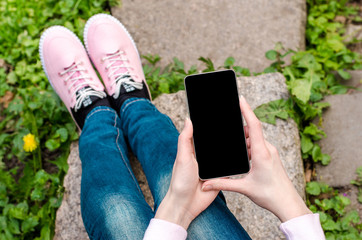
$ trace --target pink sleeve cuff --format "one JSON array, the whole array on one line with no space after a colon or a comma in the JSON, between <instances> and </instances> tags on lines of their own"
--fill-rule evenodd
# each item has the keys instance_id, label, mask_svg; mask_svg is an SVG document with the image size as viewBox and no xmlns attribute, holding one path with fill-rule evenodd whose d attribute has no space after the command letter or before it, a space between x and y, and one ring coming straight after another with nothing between
<instances>
[{"instance_id":1,"label":"pink sleeve cuff","mask_svg":"<svg viewBox=\"0 0 362 240\"><path fill-rule=\"evenodd\" d=\"M281 231L286 235L287 240L325 240L325 236L322 228L320 223L319 214L307 214L302 216L291 219L281 224L280 227Z\"/></svg>"},{"instance_id":2,"label":"pink sleeve cuff","mask_svg":"<svg viewBox=\"0 0 362 240\"><path fill-rule=\"evenodd\" d=\"M153 218L150 222L146 231L143 239L146 240L185 240L187 236L187 231L182 227L178 225L164 220Z\"/></svg>"}]
</instances>

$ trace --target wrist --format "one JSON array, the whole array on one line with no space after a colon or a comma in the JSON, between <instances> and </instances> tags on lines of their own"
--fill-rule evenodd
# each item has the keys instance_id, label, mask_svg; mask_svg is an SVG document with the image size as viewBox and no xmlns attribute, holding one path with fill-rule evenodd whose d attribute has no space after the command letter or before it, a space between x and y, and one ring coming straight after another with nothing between
<instances>
[{"instance_id":1,"label":"wrist","mask_svg":"<svg viewBox=\"0 0 362 240\"><path fill-rule=\"evenodd\" d=\"M175 198L171 196L168 192L162 201L156 212L155 217L155 218L164 220L170 222L174 223L181 226L182 226L186 231L191 222L192 222L193 218L184 207L179 204Z\"/></svg>"},{"instance_id":2,"label":"wrist","mask_svg":"<svg viewBox=\"0 0 362 240\"><path fill-rule=\"evenodd\" d=\"M301 197L299 195L296 190L294 193L284 197L280 205L279 203L279 207L274 214L279 218L282 223L294 218L304 215L313 213L308 209L308 208Z\"/></svg>"}]
</instances>

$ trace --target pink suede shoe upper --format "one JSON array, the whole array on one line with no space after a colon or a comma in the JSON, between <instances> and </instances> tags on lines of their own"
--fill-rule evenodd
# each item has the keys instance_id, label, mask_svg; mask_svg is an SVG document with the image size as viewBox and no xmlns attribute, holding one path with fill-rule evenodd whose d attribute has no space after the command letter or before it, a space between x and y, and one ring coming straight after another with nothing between
<instances>
[{"instance_id":1,"label":"pink suede shoe upper","mask_svg":"<svg viewBox=\"0 0 362 240\"><path fill-rule=\"evenodd\" d=\"M139 55L137 49L133 40L123 25L118 20L111 16L106 14L97 14L89 19L84 30L84 41L89 55L93 63L101 75L107 91L110 96L118 97L119 85L116 84L117 79L126 77L133 80L136 86L142 88L142 83L145 79Z\"/></svg>"},{"instance_id":2,"label":"pink suede shoe upper","mask_svg":"<svg viewBox=\"0 0 362 240\"><path fill-rule=\"evenodd\" d=\"M69 30L61 26L53 26L45 31L42 35L39 46L40 55L43 68L53 88L65 104L70 112L70 108L78 109L86 96L95 95L102 98L106 96L103 86L93 68L85 50L79 39ZM90 90L78 92L78 97L76 96L76 92L87 86L89 86L96 91Z\"/></svg>"}]
</instances>

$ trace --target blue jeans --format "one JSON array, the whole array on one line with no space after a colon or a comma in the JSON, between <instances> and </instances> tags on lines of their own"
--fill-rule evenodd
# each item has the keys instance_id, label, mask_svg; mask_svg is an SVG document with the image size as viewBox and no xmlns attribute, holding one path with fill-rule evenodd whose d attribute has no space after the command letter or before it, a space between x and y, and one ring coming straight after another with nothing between
<instances>
[{"instance_id":1,"label":"blue jeans","mask_svg":"<svg viewBox=\"0 0 362 240\"><path fill-rule=\"evenodd\" d=\"M168 189L171 178L172 170L177 151L178 132L169 117L159 112L149 100L140 98L130 98L123 104L118 115L116 111L111 108L101 106L94 109L87 115L79 143L80 156L82 163L81 204L82 218L90 239L142 239L150 221L154 216L155 212L146 202L136 179L131 169L128 157L128 145L137 157L141 164L147 178L149 186L155 202L155 210L159 206ZM224 201L218 196L213 203L192 222L188 230L188 239L229 239L251 239L227 207Z\"/></svg>"}]
</instances>

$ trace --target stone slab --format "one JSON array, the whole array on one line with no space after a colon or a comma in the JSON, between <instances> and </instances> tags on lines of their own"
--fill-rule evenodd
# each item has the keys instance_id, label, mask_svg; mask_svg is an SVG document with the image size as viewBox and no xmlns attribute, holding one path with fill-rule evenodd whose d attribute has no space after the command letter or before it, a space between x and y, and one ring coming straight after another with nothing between
<instances>
[{"instance_id":1,"label":"stone slab","mask_svg":"<svg viewBox=\"0 0 362 240\"><path fill-rule=\"evenodd\" d=\"M331 155L331 163L326 166L316 165L316 171L318 180L326 183L334 187L339 187L349 185L350 181L356 177L355 171L357 167L362 166L362 107L362 93L358 92L350 94L326 96L325 101L331 104L330 108L324 112L323 117L322 129L326 132L327 136L320 141L322 152Z\"/></svg>"},{"instance_id":2,"label":"stone slab","mask_svg":"<svg viewBox=\"0 0 362 240\"><path fill-rule=\"evenodd\" d=\"M65 192L63 202L57 213L56 226L56 234L54 239L60 240L71 239L88 239L81 221L79 200L80 192L81 165L80 163L77 143L72 145L71 154L68 160L69 166L69 170L64 182ZM298 130L296 125L293 120L284 121L278 119L276 125L272 125L263 123L263 128L266 139L278 148L283 163L289 176L296 187L300 195L304 198L304 191L305 187L303 166L300 151L300 144ZM284 237L278 227L280 223L276 217L267 211L259 207L242 195L233 193L225 192L227 200L228 206L251 236L254 239L283 239ZM274 74L268 74L255 77L244 77L238 78L238 83L239 93L243 94L253 108L269 101L288 97L288 93L283 75L276 73ZM188 113L184 90L174 94L164 94L155 99L154 103L160 111L170 116L178 130L182 129L185 117ZM152 205L152 197L149 192L146 179L138 162L133 158L131 158L131 164L148 203Z\"/></svg>"},{"instance_id":3,"label":"stone slab","mask_svg":"<svg viewBox=\"0 0 362 240\"><path fill-rule=\"evenodd\" d=\"M172 62L172 58L177 56L188 67L194 64L202 64L196 60L201 56L211 58L216 66L222 66L226 57L234 56L237 64L249 68L255 72L259 72L270 65L270 61L265 58L265 52L274 48L277 42L282 42L283 46L296 50L305 48L306 0L243 0L211 0L207 1L201 0L122 0L121 6L112 8L112 15L118 18L126 27L133 37L141 54L159 54L162 58L162 66Z\"/></svg>"},{"instance_id":4,"label":"stone slab","mask_svg":"<svg viewBox=\"0 0 362 240\"><path fill-rule=\"evenodd\" d=\"M89 239L86 231L84 227L81 215L80 202L80 194L81 172L82 174L81 166L81 162L79 158L78 141L71 143L70 154L68 160L69 169L64 179L63 185L65 190L62 203L56 214L55 233L53 240L71 240L75 239L82 240L87 240Z\"/></svg>"}]
</instances>

